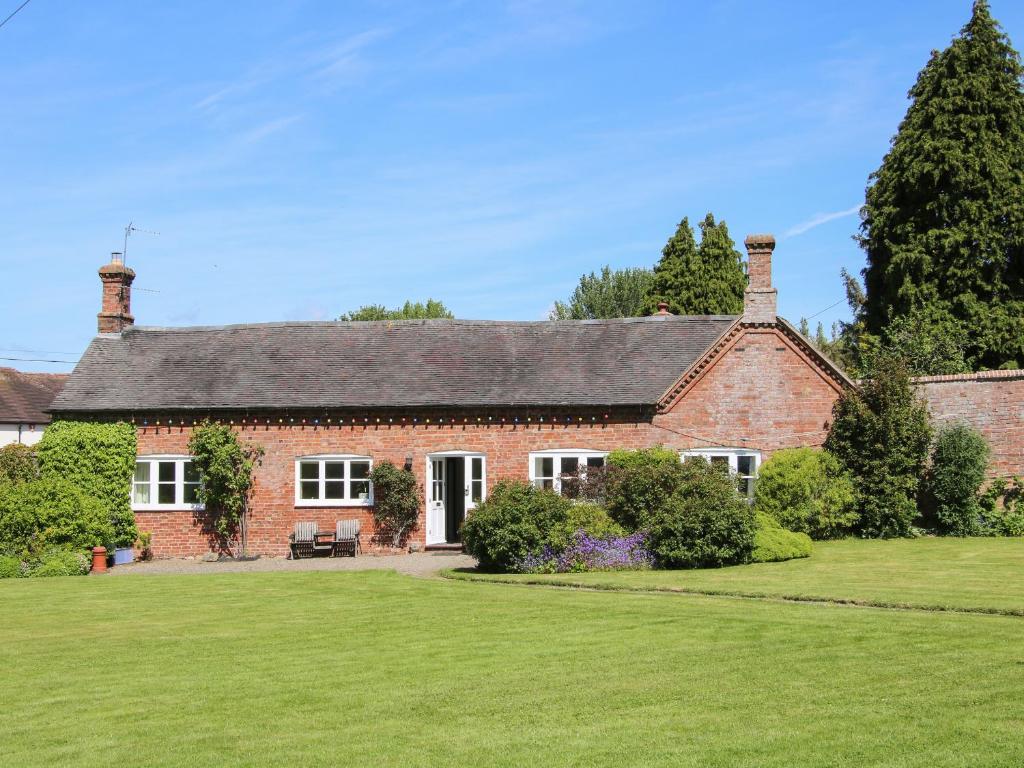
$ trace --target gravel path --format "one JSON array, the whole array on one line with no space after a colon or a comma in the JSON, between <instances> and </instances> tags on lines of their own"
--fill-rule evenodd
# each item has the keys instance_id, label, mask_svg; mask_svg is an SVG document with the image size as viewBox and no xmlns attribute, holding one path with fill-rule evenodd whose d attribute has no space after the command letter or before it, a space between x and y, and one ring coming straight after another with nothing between
<instances>
[{"instance_id":1,"label":"gravel path","mask_svg":"<svg viewBox=\"0 0 1024 768\"><path fill-rule=\"evenodd\" d=\"M377 569L392 569L404 574L423 577L434 577L441 569L452 568L474 567L477 563L473 557L459 553L441 552L431 552L384 556L364 555L355 558L349 557L328 558L324 557L296 560L263 557L253 561L239 562L232 561L206 562L200 560L168 559L117 566L108 571L112 575L192 574L241 572L355 571Z\"/></svg>"}]
</instances>

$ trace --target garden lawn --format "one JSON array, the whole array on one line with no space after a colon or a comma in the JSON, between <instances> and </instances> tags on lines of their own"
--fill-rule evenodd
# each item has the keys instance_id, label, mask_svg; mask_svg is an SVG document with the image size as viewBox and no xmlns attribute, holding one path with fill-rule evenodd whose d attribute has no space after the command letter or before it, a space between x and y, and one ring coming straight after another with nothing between
<instances>
[{"instance_id":1,"label":"garden lawn","mask_svg":"<svg viewBox=\"0 0 1024 768\"><path fill-rule=\"evenodd\" d=\"M275 766L279 765L474 766L1019 766L1023 751L1024 619L1006 616L886 610L681 595L564 590L411 578L388 572L303 572L0 581L4 620L0 626L0 765L13 766L128 764L155 766Z\"/></svg>"},{"instance_id":2,"label":"garden lawn","mask_svg":"<svg viewBox=\"0 0 1024 768\"><path fill-rule=\"evenodd\" d=\"M495 579L626 590L656 590L839 601L871 605L1024 614L1024 538L923 538L896 540L847 540L815 543L812 557L779 563L754 564L721 569L525 575L452 574L458 577Z\"/></svg>"}]
</instances>

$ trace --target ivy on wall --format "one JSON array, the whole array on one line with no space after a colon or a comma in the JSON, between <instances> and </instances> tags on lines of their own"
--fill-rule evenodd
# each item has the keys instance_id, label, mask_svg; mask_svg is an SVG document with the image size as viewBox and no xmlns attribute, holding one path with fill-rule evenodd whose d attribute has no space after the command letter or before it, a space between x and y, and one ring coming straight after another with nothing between
<instances>
[{"instance_id":1,"label":"ivy on wall","mask_svg":"<svg viewBox=\"0 0 1024 768\"><path fill-rule=\"evenodd\" d=\"M114 532L113 544L119 547L132 547L139 534L130 502L131 485L137 451L136 432L132 425L123 422L107 423L72 421L55 421L44 432L37 449L41 476L45 478L61 478L69 482L85 494L99 501L108 512Z\"/></svg>"}]
</instances>

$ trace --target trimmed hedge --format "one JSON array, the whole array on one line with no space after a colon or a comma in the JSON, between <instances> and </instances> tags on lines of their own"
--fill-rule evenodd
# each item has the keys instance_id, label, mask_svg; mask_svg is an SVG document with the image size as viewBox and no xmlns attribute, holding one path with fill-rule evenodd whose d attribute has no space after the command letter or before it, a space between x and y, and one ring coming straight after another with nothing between
<instances>
[{"instance_id":1,"label":"trimmed hedge","mask_svg":"<svg viewBox=\"0 0 1024 768\"><path fill-rule=\"evenodd\" d=\"M814 539L840 538L849 534L857 523L856 498L852 480L841 468L837 458L825 451L805 447L779 450L761 467L755 491L755 508L775 519L782 528L807 534Z\"/></svg>"},{"instance_id":2,"label":"trimmed hedge","mask_svg":"<svg viewBox=\"0 0 1024 768\"><path fill-rule=\"evenodd\" d=\"M510 570L529 555L540 552L555 528L566 524L572 502L549 490L542 490L528 483L517 481L501 481L495 485L490 495L464 521L461 532L463 543L467 552L478 559L481 568L488 570Z\"/></svg>"},{"instance_id":3,"label":"trimmed hedge","mask_svg":"<svg viewBox=\"0 0 1024 768\"><path fill-rule=\"evenodd\" d=\"M74 576L86 575L89 571L89 562L86 556L80 552L64 551L54 551L43 557L38 565L28 571L27 576L32 578L43 577Z\"/></svg>"},{"instance_id":4,"label":"trimmed hedge","mask_svg":"<svg viewBox=\"0 0 1024 768\"><path fill-rule=\"evenodd\" d=\"M669 498L658 507L647 512L644 527L648 535L648 543L660 568L696 568L717 567L747 562L754 545L755 523L752 507L738 495L732 477L702 458L690 458L681 464L681 482Z\"/></svg>"},{"instance_id":5,"label":"trimmed hedge","mask_svg":"<svg viewBox=\"0 0 1024 768\"><path fill-rule=\"evenodd\" d=\"M99 544L111 550L114 540L114 531L106 510L101 502L83 492L72 483L62 479L43 478L16 485L0 486L0 550L19 557L32 557L53 549L62 549L84 551Z\"/></svg>"},{"instance_id":6,"label":"trimmed hedge","mask_svg":"<svg viewBox=\"0 0 1024 768\"><path fill-rule=\"evenodd\" d=\"M959 424L944 426L936 436L931 458L931 464L925 478L925 487L923 495L925 518L941 534L967 536L981 534L981 518L980 491L985 478L989 455L989 446L981 434L968 425Z\"/></svg>"},{"instance_id":7,"label":"trimmed hedge","mask_svg":"<svg viewBox=\"0 0 1024 768\"><path fill-rule=\"evenodd\" d=\"M763 513L757 513L756 520L758 527L754 537L754 545L750 557L750 562L776 562L799 558L810 557L812 550L812 542L810 537L805 533L786 530L772 517Z\"/></svg>"},{"instance_id":8,"label":"trimmed hedge","mask_svg":"<svg viewBox=\"0 0 1024 768\"><path fill-rule=\"evenodd\" d=\"M56 421L45 430L37 449L42 477L63 480L70 483L84 494L98 501L104 509L113 528L113 545L117 547L131 547L139 535L130 503L131 485L136 456L136 434L133 426L123 422L107 423Z\"/></svg>"},{"instance_id":9,"label":"trimmed hedge","mask_svg":"<svg viewBox=\"0 0 1024 768\"><path fill-rule=\"evenodd\" d=\"M13 556L5 555L0 557L0 579L14 578L18 578L24 575L20 559Z\"/></svg>"}]
</instances>

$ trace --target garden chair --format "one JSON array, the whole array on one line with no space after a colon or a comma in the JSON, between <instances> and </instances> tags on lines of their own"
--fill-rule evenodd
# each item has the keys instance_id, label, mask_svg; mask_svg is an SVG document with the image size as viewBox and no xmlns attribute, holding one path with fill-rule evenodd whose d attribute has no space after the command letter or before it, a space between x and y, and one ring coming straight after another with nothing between
<instances>
[{"instance_id":1,"label":"garden chair","mask_svg":"<svg viewBox=\"0 0 1024 768\"><path fill-rule=\"evenodd\" d=\"M357 519L337 520L336 527L333 555L338 556L343 553L349 553L354 557L358 554L361 548L360 543L360 521Z\"/></svg>"},{"instance_id":2,"label":"garden chair","mask_svg":"<svg viewBox=\"0 0 1024 768\"><path fill-rule=\"evenodd\" d=\"M312 557L314 553L315 541L317 530L317 524L314 522L297 522L294 528L294 532L289 536L291 543L291 551L293 559L299 559L305 557Z\"/></svg>"}]
</instances>

